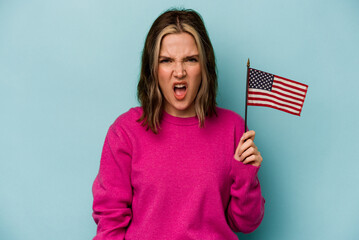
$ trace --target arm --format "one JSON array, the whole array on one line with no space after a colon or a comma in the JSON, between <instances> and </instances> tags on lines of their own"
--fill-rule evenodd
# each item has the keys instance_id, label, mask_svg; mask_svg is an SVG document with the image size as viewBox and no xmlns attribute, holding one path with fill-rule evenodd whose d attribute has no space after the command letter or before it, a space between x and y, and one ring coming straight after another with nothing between
<instances>
[{"instance_id":1,"label":"arm","mask_svg":"<svg viewBox=\"0 0 359 240\"><path fill-rule=\"evenodd\" d=\"M118 240L123 239L127 228L132 217L131 205L132 201L132 189L130 180L131 166L131 145L130 145L126 135L121 130L118 135L111 126L106 137L102 152L99 172L92 186L94 200L93 203L93 218L97 225L97 233L93 240L110 240L114 239Z\"/></svg>"},{"instance_id":2,"label":"arm","mask_svg":"<svg viewBox=\"0 0 359 240\"><path fill-rule=\"evenodd\" d=\"M239 143L236 152L232 161L232 166L230 174L233 180L230 191L231 199L227 211L227 215L229 224L232 229L237 232L249 233L255 230L260 224L264 215L264 205L265 201L263 197L262 197L260 185L257 174L261 164L262 158L253 142L255 134L253 130L244 134Z\"/></svg>"}]
</instances>

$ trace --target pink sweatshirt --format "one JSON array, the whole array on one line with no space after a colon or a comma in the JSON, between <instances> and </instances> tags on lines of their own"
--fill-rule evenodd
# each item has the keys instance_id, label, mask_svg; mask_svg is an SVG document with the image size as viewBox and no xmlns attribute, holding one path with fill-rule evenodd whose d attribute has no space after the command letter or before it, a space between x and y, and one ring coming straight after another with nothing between
<instances>
[{"instance_id":1,"label":"pink sweatshirt","mask_svg":"<svg viewBox=\"0 0 359 240\"><path fill-rule=\"evenodd\" d=\"M136 121L141 116L142 108L136 107L118 117L109 129L104 143L99 172L93 184L93 217L98 226L94 240L194 240L233 240L238 238L233 231L247 233L255 230L259 225L263 217L265 200L262 196L257 174L259 168L251 165L245 165L233 158L236 147L243 132L244 123L242 118L234 112L221 108L217 108L218 117L205 118L205 128L200 128L197 117L180 118L164 113L158 135L148 131Z\"/></svg>"}]
</instances>

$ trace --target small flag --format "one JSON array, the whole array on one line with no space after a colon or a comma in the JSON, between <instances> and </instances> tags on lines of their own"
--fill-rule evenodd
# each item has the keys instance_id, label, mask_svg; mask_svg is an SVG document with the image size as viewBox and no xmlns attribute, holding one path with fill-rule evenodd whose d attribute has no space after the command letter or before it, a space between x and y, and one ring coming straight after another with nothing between
<instances>
[{"instance_id":1,"label":"small flag","mask_svg":"<svg viewBox=\"0 0 359 240\"><path fill-rule=\"evenodd\" d=\"M307 85L291 80L268 73L251 68L249 68L250 74L249 79L248 96L247 105L258 106L270 107L276 109L289 113L300 116L307 91L308 87Z\"/></svg>"}]
</instances>

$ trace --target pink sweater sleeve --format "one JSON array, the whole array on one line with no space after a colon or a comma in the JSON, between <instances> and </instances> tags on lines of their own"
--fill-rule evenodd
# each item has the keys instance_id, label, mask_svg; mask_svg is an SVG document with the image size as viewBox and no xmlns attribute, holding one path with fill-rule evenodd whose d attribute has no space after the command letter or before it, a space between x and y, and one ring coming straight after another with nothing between
<instances>
[{"instance_id":1,"label":"pink sweater sleeve","mask_svg":"<svg viewBox=\"0 0 359 240\"><path fill-rule=\"evenodd\" d=\"M130 180L131 166L131 147L125 133L121 134L117 134L111 126L108 132L105 141L102 152L99 172L93 184L93 195L94 199L93 204L93 217L97 225L97 233L93 240L110 240L114 239L119 240L124 239L124 235L132 217L131 205L132 201L132 189Z\"/></svg>"},{"instance_id":2,"label":"pink sweater sleeve","mask_svg":"<svg viewBox=\"0 0 359 240\"><path fill-rule=\"evenodd\" d=\"M262 197L260 185L257 175L259 168L248 164L246 165L239 161L233 158L232 161L232 168L230 174L233 180L230 191L231 199L227 211L228 222L233 231L238 232L249 233L255 230L260 224L264 215L264 205L265 201L263 197Z\"/></svg>"}]
</instances>

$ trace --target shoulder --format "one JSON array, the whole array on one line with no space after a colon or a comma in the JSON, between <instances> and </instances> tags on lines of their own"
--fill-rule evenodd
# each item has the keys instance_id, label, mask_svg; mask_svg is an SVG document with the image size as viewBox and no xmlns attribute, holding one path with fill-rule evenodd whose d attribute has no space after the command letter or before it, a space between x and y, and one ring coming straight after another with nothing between
<instances>
[{"instance_id":1,"label":"shoulder","mask_svg":"<svg viewBox=\"0 0 359 240\"><path fill-rule=\"evenodd\" d=\"M131 108L126 112L122 114L117 117L113 124L114 125L119 124L117 123L131 122L135 119L137 120L141 116L142 112L143 112L142 107L135 107Z\"/></svg>"},{"instance_id":2,"label":"shoulder","mask_svg":"<svg viewBox=\"0 0 359 240\"><path fill-rule=\"evenodd\" d=\"M244 132L244 119L237 113L231 110L226 109L217 107L216 109L218 117L217 118L216 122L216 126L222 130L224 132L233 132L235 137L235 142L237 143Z\"/></svg>"},{"instance_id":3,"label":"shoulder","mask_svg":"<svg viewBox=\"0 0 359 240\"><path fill-rule=\"evenodd\" d=\"M135 107L131 108L126 112L118 116L115 120L110 127L113 131L118 132L122 130L133 129L141 126L141 123L138 122L138 120L141 116L143 111L142 108L143 107Z\"/></svg>"},{"instance_id":4,"label":"shoulder","mask_svg":"<svg viewBox=\"0 0 359 240\"><path fill-rule=\"evenodd\" d=\"M235 125L244 124L244 121L242 117L237 113L231 110L223 108L217 107L216 109L218 121L227 123L227 124L231 123Z\"/></svg>"}]
</instances>

